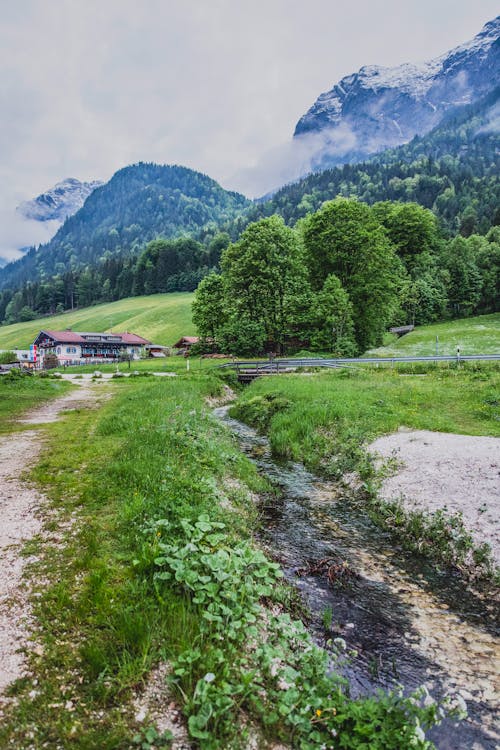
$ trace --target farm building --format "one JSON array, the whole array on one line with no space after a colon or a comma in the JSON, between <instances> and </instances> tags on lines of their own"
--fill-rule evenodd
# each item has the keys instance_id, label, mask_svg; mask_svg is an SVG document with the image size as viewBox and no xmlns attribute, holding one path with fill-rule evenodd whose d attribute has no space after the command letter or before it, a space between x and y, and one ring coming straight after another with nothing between
<instances>
[{"instance_id":1,"label":"farm building","mask_svg":"<svg viewBox=\"0 0 500 750\"><path fill-rule=\"evenodd\" d=\"M76 332L68 329L63 331L54 331L50 330L40 331L34 342L37 353L37 357L42 367L45 356L49 353L56 354L59 364L75 364L113 362L126 355L134 359L139 359L145 346L151 343L146 339L130 332L120 333Z\"/></svg>"},{"instance_id":2,"label":"farm building","mask_svg":"<svg viewBox=\"0 0 500 750\"><path fill-rule=\"evenodd\" d=\"M179 339L174 345L173 343L173 348L178 350L177 354L183 354L187 356L193 344L197 344L199 341L199 337L191 336L184 336Z\"/></svg>"},{"instance_id":3,"label":"farm building","mask_svg":"<svg viewBox=\"0 0 500 750\"><path fill-rule=\"evenodd\" d=\"M162 358L170 356L170 347L165 346L156 344L148 344L144 347L147 357L158 358Z\"/></svg>"}]
</instances>

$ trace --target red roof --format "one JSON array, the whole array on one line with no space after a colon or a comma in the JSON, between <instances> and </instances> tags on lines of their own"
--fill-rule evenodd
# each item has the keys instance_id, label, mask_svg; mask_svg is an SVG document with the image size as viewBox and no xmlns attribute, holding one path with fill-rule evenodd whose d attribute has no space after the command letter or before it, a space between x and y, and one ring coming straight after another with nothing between
<instances>
[{"instance_id":1,"label":"red roof","mask_svg":"<svg viewBox=\"0 0 500 750\"><path fill-rule=\"evenodd\" d=\"M123 333L117 333L112 335L120 336L123 342L129 344L150 344L150 341L142 337L132 333L127 332Z\"/></svg>"},{"instance_id":2,"label":"red roof","mask_svg":"<svg viewBox=\"0 0 500 750\"><path fill-rule=\"evenodd\" d=\"M151 343L148 340L135 334L126 332L124 333L107 333L97 332L93 333L87 332L80 333L69 330L60 331L48 330L42 330L38 335L36 340L43 334L44 334L58 343L65 344L81 344L88 343L88 337L96 336L113 336L121 339L122 344L135 345L142 345Z\"/></svg>"},{"instance_id":3,"label":"red roof","mask_svg":"<svg viewBox=\"0 0 500 750\"><path fill-rule=\"evenodd\" d=\"M69 330L61 331L44 330L44 331L39 332L45 334L56 341L62 343L84 343L85 339L78 333Z\"/></svg>"},{"instance_id":4,"label":"red roof","mask_svg":"<svg viewBox=\"0 0 500 750\"><path fill-rule=\"evenodd\" d=\"M185 336L180 338L177 342L173 344L173 348L178 349L189 348L193 344L198 343L200 337Z\"/></svg>"},{"instance_id":5,"label":"red roof","mask_svg":"<svg viewBox=\"0 0 500 750\"><path fill-rule=\"evenodd\" d=\"M184 336L173 346L177 348L180 346L187 344L193 344L198 343L199 339L199 337L189 336Z\"/></svg>"}]
</instances>

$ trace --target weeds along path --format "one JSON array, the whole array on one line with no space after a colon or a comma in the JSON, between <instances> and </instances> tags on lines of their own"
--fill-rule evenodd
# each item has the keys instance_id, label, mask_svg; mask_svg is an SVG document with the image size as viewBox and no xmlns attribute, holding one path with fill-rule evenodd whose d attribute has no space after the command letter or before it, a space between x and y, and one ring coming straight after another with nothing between
<instances>
[{"instance_id":1,"label":"weeds along path","mask_svg":"<svg viewBox=\"0 0 500 750\"><path fill-rule=\"evenodd\" d=\"M44 429L29 429L4 435L0 440L0 629L2 635L0 642L0 713L3 696L8 685L23 675L24 663L23 651L29 648L29 639L33 626L29 601L29 586L22 575L29 558L22 556L22 545L41 531L43 522L42 511L46 498L23 477L23 472L32 467L40 454L44 444ZM97 385L87 384L26 414L16 421L23 424L42 425L57 421L64 412L79 408L95 408L110 395Z\"/></svg>"}]
</instances>

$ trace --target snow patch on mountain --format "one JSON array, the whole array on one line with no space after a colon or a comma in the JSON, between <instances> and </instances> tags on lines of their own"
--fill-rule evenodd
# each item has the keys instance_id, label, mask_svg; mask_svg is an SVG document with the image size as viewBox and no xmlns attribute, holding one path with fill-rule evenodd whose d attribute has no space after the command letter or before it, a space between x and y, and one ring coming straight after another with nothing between
<instances>
[{"instance_id":1,"label":"snow patch on mountain","mask_svg":"<svg viewBox=\"0 0 500 750\"><path fill-rule=\"evenodd\" d=\"M103 184L101 181L83 182L74 178L68 178L56 184L49 190L32 200L21 203L17 209L22 216L27 219L43 222L55 220L62 224L64 220L78 211L88 197L95 189Z\"/></svg>"},{"instance_id":2,"label":"snow patch on mountain","mask_svg":"<svg viewBox=\"0 0 500 750\"><path fill-rule=\"evenodd\" d=\"M374 65L363 66L358 72L345 77L330 90L321 94L313 105L297 124L293 139L303 152L308 142L313 152L309 168L315 170L347 161L357 161L385 148L397 146L407 142L416 135L428 132L440 122L446 111L453 107L471 103L490 93L498 84L500 68L500 16L487 23L477 37L434 59L419 63L407 63L391 68Z\"/></svg>"}]
</instances>

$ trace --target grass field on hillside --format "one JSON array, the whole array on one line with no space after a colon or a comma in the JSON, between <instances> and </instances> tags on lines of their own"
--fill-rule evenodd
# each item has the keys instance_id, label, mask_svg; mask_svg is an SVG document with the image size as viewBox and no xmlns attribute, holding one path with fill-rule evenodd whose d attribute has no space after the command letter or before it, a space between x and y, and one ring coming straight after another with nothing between
<instances>
[{"instance_id":1,"label":"grass field on hillside","mask_svg":"<svg viewBox=\"0 0 500 750\"><path fill-rule=\"evenodd\" d=\"M410 333L398 339L394 339L389 345L372 350L368 354L376 356L430 356L436 354L436 337L438 337L438 355L455 355L459 345L461 355L474 354L489 354L500 353L500 313L470 318L450 321L419 327Z\"/></svg>"},{"instance_id":2,"label":"grass field on hillside","mask_svg":"<svg viewBox=\"0 0 500 750\"><path fill-rule=\"evenodd\" d=\"M109 331L122 332L126 330L142 336L158 344L171 345L183 335L195 335L195 329L191 319L191 305L193 293L170 293L129 298L110 303L95 306L7 326L0 326L0 349L28 348L40 330L63 330L68 327L78 331L93 331L100 332Z\"/></svg>"}]
</instances>

